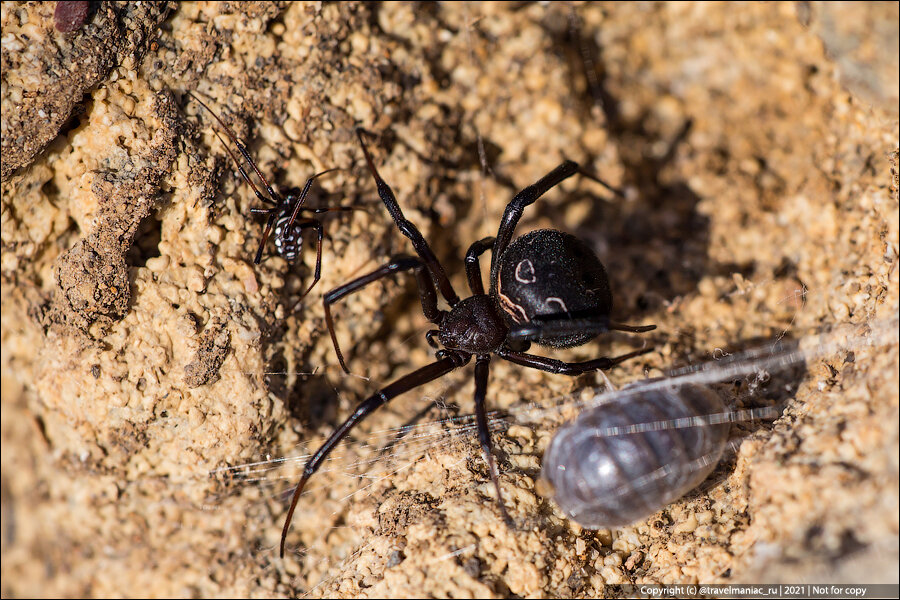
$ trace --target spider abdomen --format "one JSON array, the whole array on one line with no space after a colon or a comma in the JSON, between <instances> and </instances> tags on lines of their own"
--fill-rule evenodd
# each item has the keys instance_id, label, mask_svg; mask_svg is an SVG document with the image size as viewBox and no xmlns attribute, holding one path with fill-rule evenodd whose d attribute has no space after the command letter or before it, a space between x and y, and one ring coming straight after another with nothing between
<instances>
[{"instance_id":1,"label":"spider abdomen","mask_svg":"<svg viewBox=\"0 0 900 600\"><path fill-rule=\"evenodd\" d=\"M289 231L286 231L291 217L291 213L287 213L278 218L273 228L274 245L277 253L291 263L295 261L300 255L302 240L302 229L295 224Z\"/></svg>"},{"instance_id":2,"label":"spider abdomen","mask_svg":"<svg viewBox=\"0 0 900 600\"><path fill-rule=\"evenodd\" d=\"M497 271L491 282L491 291L506 322L509 326L537 321L608 318L613 303L605 269L589 246L574 236L557 230L545 229L531 232L514 240L500 257ZM584 344L598 334L599 330L595 330L546 335L537 340L539 344L555 347L569 347Z\"/></svg>"},{"instance_id":3,"label":"spider abdomen","mask_svg":"<svg viewBox=\"0 0 900 600\"><path fill-rule=\"evenodd\" d=\"M590 408L557 431L543 459L542 476L553 486L556 503L581 526L593 529L625 526L647 517L695 487L705 479L718 462L728 437L729 425L725 423L710 424L709 416L726 412L723 402L715 392L704 386L688 384L680 387L629 392L627 387L607 402Z\"/></svg>"}]
</instances>

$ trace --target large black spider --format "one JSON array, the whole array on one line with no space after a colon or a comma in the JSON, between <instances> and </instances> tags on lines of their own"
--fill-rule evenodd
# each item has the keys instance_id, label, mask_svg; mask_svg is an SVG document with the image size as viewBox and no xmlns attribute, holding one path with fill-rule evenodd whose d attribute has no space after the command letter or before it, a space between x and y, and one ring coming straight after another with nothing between
<instances>
[{"instance_id":1,"label":"large black spider","mask_svg":"<svg viewBox=\"0 0 900 600\"><path fill-rule=\"evenodd\" d=\"M580 169L577 163L567 160L532 185L517 193L506 208L496 237L484 238L470 245L465 258L466 273L472 296L460 300L444 270L418 228L405 218L390 187L379 175L360 131L356 131L381 199L401 232L411 240L418 256L397 256L381 268L336 288L324 295L325 318L340 365L349 373L336 338L330 304L376 280L396 272L413 270L417 278L423 312L427 319L439 327L426 333L427 342L436 349L436 361L405 375L364 400L308 460L292 498L282 532L280 554L284 556L286 536L298 501L305 485L336 445L363 419L391 399L465 365L475 356L475 409L479 439L505 521L511 523L502 500L486 416L485 401L491 354L520 365L554 373L573 375L607 368L651 350L647 348L612 358L602 357L587 361L570 363L526 353L531 341L551 347L570 347L582 344L608 330L643 332L655 329L655 325L636 327L611 322L609 318L612 300L605 269L588 245L570 234L550 229L538 230L509 242L525 208L568 177L580 172L612 190L610 186ZM492 249L490 294L485 294L478 257ZM450 307L449 311L438 308L436 288Z\"/></svg>"},{"instance_id":2,"label":"large black spider","mask_svg":"<svg viewBox=\"0 0 900 600\"><path fill-rule=\"evenodd\" d=\"M248 153L246 147L216 113L211 110L202 100L189 91L188 94L213 116L259 178L269 196L264 196L250 178L240 162L216 129L213 130L237 167L243 179L253 190L257 198L271 207L267 208L252 207L250 213L266 215L267 219L263 234L254 259L254 264L260 264L264 249L271 234L273 234L276 252L290 262L295 262L301 251L303 229L313 228L317 233L316 259L313 281L300 297L305 297L320 280L324 229L321 221L311 216L301 216L301 213L316 214L357 210L359 207L353 205L312 208L304 206L313 182L318 178L339 169L333 168L317 173L308 178L303 188L290 188L285 195L281 195L270 185Z\"/></svg>"}]
</instances>

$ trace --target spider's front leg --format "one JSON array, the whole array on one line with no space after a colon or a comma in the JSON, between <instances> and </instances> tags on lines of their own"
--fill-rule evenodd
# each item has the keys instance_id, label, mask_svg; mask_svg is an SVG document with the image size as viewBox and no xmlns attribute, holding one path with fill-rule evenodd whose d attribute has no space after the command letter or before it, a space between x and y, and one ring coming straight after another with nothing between
<instances>
[{"instance_id":1,"label":"spider's front leg","mask_svg":"<svg viewBox=\"0 0 900 600\"><path fill-rule=\"evenodd\" d=\"M269 199L263 195L252 181L238 159L221 137L218 132L214 130L215 134L219 139L239 171L240 175L253 190L258 199L265 203L277 206L282 197L272 187L265 178L248 152L245 145L240 141L234 133L215 112L211 109L196 95L188 90L187 94L197 102L208 112L213 116L230 139L236 146L246 162L250 165L261 181L269 196Z\"/></svg>"},{"instance_id":2,"label":"spider's front leg","mask_svg":"<svg viewBox=\"0 0 900 600\"><path fill-rule=\"evenodd\" d=\"M415 271L420 293L420 298L424 315L430 322L440 325L445 312L438 309L436 292L433 283L428 274L428 270L423 261L415 257L403 256L396 258L387 264L366 275L362 276L328 292L324 297L323 303L326 322L340 365L347 374L351 373L346 365L336 337L330 305L334 302L358 290L372 282L397 272L407 271L411 269Z\"/></svg>"},{"instance_id":3,"label":"spider's front leg","mask_svg":"<svg viewBox=\"0 0 900 600\"><path fill-rule=\"evenodd\" d=\"M517 193L507 206L504 212L493 247L491 266L491 278L494 279L499 265L498 260L502 255L511 241L515 229L524 212L524 208L533 203L545 193L563 181L579 172L579 165L573 161L566 160L538 181Z\"/></svg>"},{"instance_id":4,"label":"spider's front leg","mask_svg":"<svg viewBox=\"0 0 900 600\"><path fill-rule=\"evenodd\" d=\"M331 168L315 174L309 178L307 180L302 190L294 203L290 219L287 226L285 229L285 234L290 230L298 216L307 198L312 185L316 179L326 174L339 170L338 168Z\"/></svg>"},{"instance_id":5,"label":"spider's front leg","mask_svg":"<svg viewBox=\"0 0 900 600\"><path fill-rule=\"evenodd\" d=\"M410 239L421 260L426 264L437 287L447 302L452 306L456 305L460 300L442 266L421 233L413 223L405 218L393 192L389 185L382 179L376 168L363 138L363 133L362 129L357 129L357 134L369 169L376 182L379 195L395 223L403 234Z\"/></svg>"},{"instance_id":6,"label":"spider's front leg","mask_svg":"<svg viewBox=\"0 0 900 600\"><path fill-rule=\"evenodd\" d=\"M518 192L507 206L502 217L493 251L491 266L491 277L495 279L499 257L503 255L511 240L515 229L527 206L531 205L545 193L566 179L578 173L603 186L618 195L623 196L622 192L588 171L579 166L575 161L566 160L535 183Z\"/></svg>"},{"instance_id":7,"label":"spider's front leg","mask_svg":"<svg viewBox=\"0 0 900 600\"><path fill-rule=\"evenodd\" d=\"M280 206L267 209L255 208L250 209L252 214L263 214L267 215L267 220L265 228L253 262L258 265L261 261L262 255L272 230L279 218Z\"/></svg>"}]
</instances>

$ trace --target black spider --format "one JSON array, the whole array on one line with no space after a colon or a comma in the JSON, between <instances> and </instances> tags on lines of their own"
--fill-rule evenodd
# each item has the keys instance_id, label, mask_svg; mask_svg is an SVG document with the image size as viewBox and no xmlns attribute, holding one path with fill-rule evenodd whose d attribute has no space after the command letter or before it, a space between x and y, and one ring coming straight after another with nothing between
<instances>
[{"instance_id":1,"label":"black spider","mask_svg":"<svg viewBox=\"0 0 900 600\"><path fill-rule=\"evenodd\" d=\"M306 296L320 279L321 269L322 245L324 230L322 222L315 218L301 215L301 213L316 214L357 210L357 206L342 206L315 208L310 208L303 206L313 183L317 178L338 169L328 169L312 176L307 180L303 188L290 188L283 197L268 183L247 151L245 145L239 141L230 128L201 100L192 92L187 93L213 116L223 129L261 181L269 197L264 196L252 181L235 155L214 128L214 133L219 139L234 162L243 178L251 187L259 200L271 206L267 208L251 208L251 213L267 215L266 225L254 259L254 264L259 264L270 234L274 234L274 242L277 253L290 262L295 261L300 254L303 230L310 228L315 229L317 236L317 253L313 280L301 297Z\"/></svg>"},{"instance_id":2,"label":"black spider","mask_svg":"<svg viewBox=\"0 0 900 600\"><path fill-rule=\"evenodd\" d=\"M510 242L523 210L550 189L579 171L611 189L607 184L580 170L576 162L566 161L532 185L519 192L506 207L496 238L485 238L472 244L465 255L465 268L472 296L460 300L442 267L419 230L405 218L390 187L378 174L359 129L358 136L369 168L377 184L378 193L400 231L411 240L418 256L400 256L378 269L330 291L323 297L326 321L341 367L349 374L336 338L330 304L378 279L396 272L413 270L417 278L424 315L439 328L425 334L430 345L436 348L436 361L405 376L365 399L345 422L337 428L308 461L293 495L282 533L280 554L283 558L286 537L296 505L306 483L328 455L356 424L392 398L440 377L468 363L475 356L475 410L480 443L497 493L498 503L506 521L511 522L502 501L486 416L485 401L491 353L517 364L554 373L573 375L607 368L651 350L647 348L617 357L570 363L525 353L531 341L554 347L578 346L609 330L643 332L655 329L655 325L636 327L613 323L609 319L612 300L605 269L587 244L566 233L548 229L535 231ZM490 296L484 292L478 256L492 249ZM436 288L450 306L450 311L438 309Z\"/></svg>"}]
</instances>

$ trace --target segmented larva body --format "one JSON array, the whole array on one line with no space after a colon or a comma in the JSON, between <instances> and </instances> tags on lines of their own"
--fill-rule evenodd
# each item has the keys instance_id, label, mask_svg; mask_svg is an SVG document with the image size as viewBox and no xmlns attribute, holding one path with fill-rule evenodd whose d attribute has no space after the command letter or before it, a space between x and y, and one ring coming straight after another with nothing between
<instances>
[{"instance_id":1,"label":"segmented larva body","mask_svg":"<svg viewBox=\"0 0 900 600\"><path fill-rule=\"evenodd\" d=\"M641 390L625 388L612 396L611 400L588 409L558 430L544 456L542 476L553 486L555 501L571 518L584 527L594 529L626 526L647 517L680 497L702 482L717 464L728 440L729 423L711 423L710 415L723 415L726 409L720 397L706 386L690 385Z\"/></svg>"}]
</instances>

